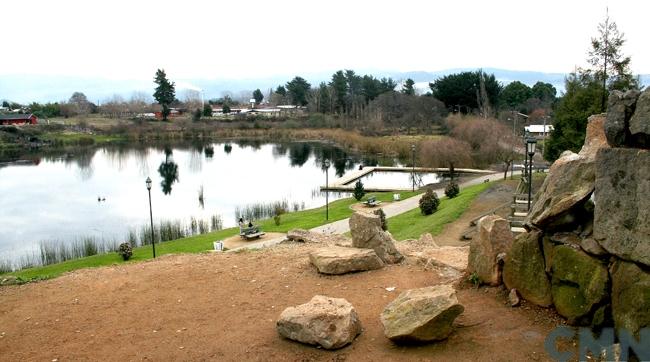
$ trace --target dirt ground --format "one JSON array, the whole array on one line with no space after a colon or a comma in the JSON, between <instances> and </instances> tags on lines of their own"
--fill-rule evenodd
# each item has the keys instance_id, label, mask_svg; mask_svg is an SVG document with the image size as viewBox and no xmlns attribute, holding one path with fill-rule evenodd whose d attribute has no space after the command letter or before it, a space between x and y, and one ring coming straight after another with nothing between
<instances>
[{"instance_id":1,"label":"dirt ground","mask_svg":"<svg viewBox=\"0 0 650 362\"><path fill-rule=\"evenodd\" d=\"M429 345L399 346L385 338L379 316L384 307L404 290L449 282L460 274L454 270L410 261L378 270L339 276L320 275L308 262L308 252L320 246L316 244L284 244L268 249L235 253L211 253L167 256L151 261L76 271L49 281L0 288L0 361L32 360L46 361L91 360L121 360L318 361L367 361L390 360L429 361L500 361L549 360L543 348L544 338L560 321L554 312L525 304L514 309L506 304L506 291L500 288L474 288L463 283L459 284L458 299L466 309L456 321L456 330L447 340ZM284 308L306 302L317 294L345 298L355 306L363 326L363 332L351 345L335 351L328 351L282 339L276 332L275 323ZM406 251L418 245L414 243L400 243L400 249ZM470 212L481 205L482 195L474 204ZM429 254L426 247L420 247L422 254ZM445 232L457 229L452 224ZM397 287L390 293L386 287Z\"/></svg>"}]
</instances>

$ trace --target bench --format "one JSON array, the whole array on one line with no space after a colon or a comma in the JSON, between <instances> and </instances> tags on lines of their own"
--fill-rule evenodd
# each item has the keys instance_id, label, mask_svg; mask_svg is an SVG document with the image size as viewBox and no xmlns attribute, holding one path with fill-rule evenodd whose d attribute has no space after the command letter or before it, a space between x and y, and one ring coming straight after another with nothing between
<instances>
[{"instance_id":1,"label":"bench","mask_svg":"<svg viewBox=\"0 0 650 362\"><path fill-rule=\"evenodd\" d=\"M252 227L243 228L240 233L240 237L241 237L247 240L251 240L262 236L266 234L264 232L260 230L258 226L254 226Z\"/></svg>"},{"instance_id":2,"label":"bench","mask_svg":"<svg viewBox=\"0 0 650 362\"><path fill-rule=\"evenodd\" d=\"M380 202L382 201L377 201L375 197L371 197L365 202L364 203L366 206L371 207L377 206L382 203Z\"/></svg>"}]
</instances>

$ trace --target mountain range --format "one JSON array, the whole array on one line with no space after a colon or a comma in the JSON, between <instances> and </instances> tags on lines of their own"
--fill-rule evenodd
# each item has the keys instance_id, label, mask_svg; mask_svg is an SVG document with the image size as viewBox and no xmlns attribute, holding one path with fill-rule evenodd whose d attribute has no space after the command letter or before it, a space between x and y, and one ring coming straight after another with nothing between
<instances>
[{"instance_id":1,"label":"mountain range","mask_svg":"<svg viewBox=\"0 0 650 362\"><path fill-rule=\"evenodd\" d=\"M154 83L152 70L152 81L138 80L95 78L72 76L38 75L0 75L0 99L25 104L33 102L55 102L69 99L73 92L83 92L91 102L100 103L117 94L127 99L135 92L142 92L148 95L153 93ZM219 98L228 92L235 98L245 99L250 96L251 91L260 88L265 96L268 91L291 80L294 75L246 79L170 79L176 82L177 97L182 100L186 90L202 91L204 99ZM521 71L491 68L483 68L484 72L493 74L504 85L516 80L531 86L538 81L552 84L558 91L558 96L564 89L565 73L550 73L531 71ZM426 92L429 83L440 77L459 72L477 70L466 68L457 68L438 71L412 71L404 72L369 70L356 70L357 74L371 74L377 78L390 77L399 82L410 78L414 80L419 91ZM335 71L299 74L314 86L322 82L328 82ZM642 85L650 85L650 74L640 75Z\"/></svg>"}]
</instances>

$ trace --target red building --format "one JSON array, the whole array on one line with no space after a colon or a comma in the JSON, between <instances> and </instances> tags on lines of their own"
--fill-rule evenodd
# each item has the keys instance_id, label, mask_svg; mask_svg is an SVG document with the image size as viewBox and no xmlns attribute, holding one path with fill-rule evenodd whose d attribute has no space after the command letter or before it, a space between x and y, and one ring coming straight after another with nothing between
<instances>
[{"instance_id":1,"label":"red building","mask_svg":"<svg viewBox=\"0 0 650 362\"><path fill-rule=\"evenodd\" d=\"M0 125L16 125L33 124L37 124L39 118L32 114L0 114Z\"/></svg>"}]
</instances>

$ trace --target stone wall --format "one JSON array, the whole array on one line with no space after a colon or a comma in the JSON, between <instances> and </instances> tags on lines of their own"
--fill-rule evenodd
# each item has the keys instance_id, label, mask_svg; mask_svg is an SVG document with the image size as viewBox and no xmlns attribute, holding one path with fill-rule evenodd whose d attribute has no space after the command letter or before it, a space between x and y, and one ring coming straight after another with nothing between
<instances>
[{"instance_id":1,"label":"stone wall","mask_svg":"<svg viewBox=\"0 0 650 362\"><path fill-rule=\"evenodd\" d=\"M637 337L641 328L650 326L650 89L642 93L637 91L613 92L609 99L608 113L590 117L584 146L580 153L566 152L553 164L526 220L526 227L529 231L518 236L506 256L503 271L503 280L508 288L515 288L523 298L542 306L552 306L572 324L596 327L609 326L626 329Z\"/></svg>"}]
</instances>

